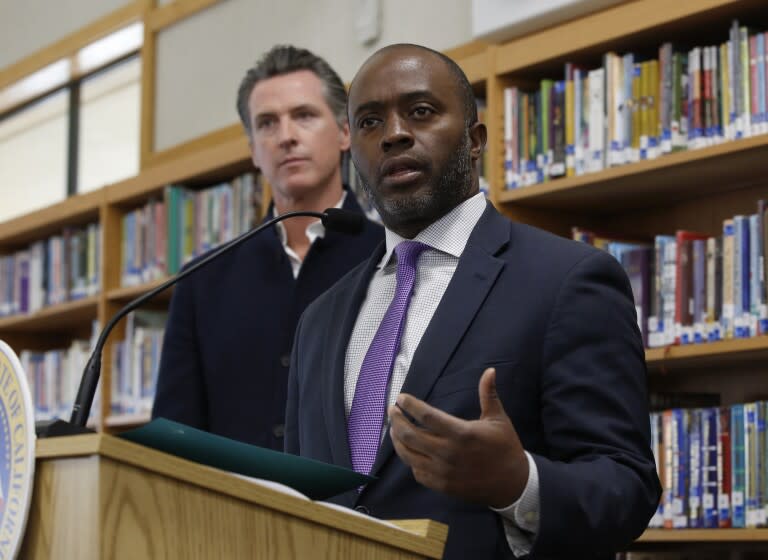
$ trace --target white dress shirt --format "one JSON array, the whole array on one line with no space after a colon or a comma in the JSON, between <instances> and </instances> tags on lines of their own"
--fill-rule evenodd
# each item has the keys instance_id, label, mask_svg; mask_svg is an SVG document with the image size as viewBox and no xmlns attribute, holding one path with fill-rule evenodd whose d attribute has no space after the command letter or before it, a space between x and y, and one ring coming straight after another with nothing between
<instances>
[{"instance_id":1,"label":"white dress shirt","mask_svg":"<svg viewBox=\"0 0 768 560\"><path fill-rule=\"evenodd\" d=\"M413 294L407 313L399 350L394 362L388 389L387 401L389 406L393 405L403 386L411 361L423 335L451 280L470 235L486 208L486 199L481 192L462 203L418 234L414 239L429 246L419 257ZM364 357L395 293L396 287L396 254L393 249L405 239L386 228L386 251L371 280L348 344L345 360L344 387L345 409L348 417L351 407L357 381ZM504 519L505 532L509 546L516 556L528 554L538 529L539 499L538 472L533 458L526 452L529 465L529 478L521 497L507 508L495 509Z\"/></svg>"},{"instance_id":2,"label":"white dress shirt","mask_svg":"<svg viewBox=\"0 0 768 560\"><path fill-rule=\"evenodd\" d=\"M282 222L278 222L275 227L284 250L289 259L292 269L294 280L298 277L303 261L298 255L287 243L287 234L284 226ZM323 238L325 234L325 229L322 221L317 220L310 223L305 230L305 234L308 239L311 246L317 238ZM341 208L347 195L347 191L343 189L341 198L334 208Z\"/></svg>"}]
</instances>

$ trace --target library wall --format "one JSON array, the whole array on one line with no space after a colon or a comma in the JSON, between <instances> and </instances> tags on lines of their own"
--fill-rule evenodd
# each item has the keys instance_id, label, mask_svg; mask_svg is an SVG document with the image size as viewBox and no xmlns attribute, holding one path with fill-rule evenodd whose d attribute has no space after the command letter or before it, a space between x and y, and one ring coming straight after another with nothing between
<instances>
[{"instance_id":1,"label":"library wall","mask_svg":"<svg viewBox=\"0 0 768 560\"><path fill-rule=\"evenodd\" d=\"M0 0L0 68L4 68L80 29L132 1L128 0Z\"/></svg>"},{"instance_id":2,"label":"library wall","mask_svg":"<svg viewBox=\"0 0 768 560\"><path fill-rule=\"evenodd\" d=\"M266 50L276 43L292 43L306 47L326 58L347 82L367 56L382 46L396 42L417 42L439 50L450 48L471 40L470 0L447 2L439 0L387 0L381 2L381 33L378 41L367 46L360 45L355 33L356 10L359 2L352 0L326 0L322 2L291 0L270 4L248 0L225 0L160 32L157 39L156 104L154 150L163 150L237 122L235 95L244 71ZM432 25L439 13L440 25Z\"/></svg>"}]
</instances>

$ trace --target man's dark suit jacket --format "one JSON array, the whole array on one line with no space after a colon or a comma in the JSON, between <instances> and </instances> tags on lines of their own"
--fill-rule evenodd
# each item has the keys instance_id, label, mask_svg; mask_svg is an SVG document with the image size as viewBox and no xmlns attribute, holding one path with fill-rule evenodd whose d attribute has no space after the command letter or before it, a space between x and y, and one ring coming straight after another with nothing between
<instances>
[{"instance_id":1,"label":"man's dark suit jacket","mask_svg":"<svg viewBox=\"0 0 768 560\"><path fill-rule=\"evenodd\" d=\"M292 342L298 318L309 303L355 266L367 258L383 238L383 227L366 220L365 230L357 236L328 231L313 243L304 260L298 278L294 279L290 263L274 228L262 232L179 283L172 298L163 347L153 417L165 417L230 438L282 451L287 381ZM353 194L347 192L344 209L362 212Z\"/></svg>"},{"instance_id":2,"label":"man's dark suit jacket","mask_svg":"<svg viewBox=\"0 0 768 560\"><path fill-rule=\"evenodd\" d=\"M620 265L608 253L505 219L489 204L470 238L453 277L417 349L402 390L450 414L467 419L479 418L478 381L486 366L496 367L499 396L525 447L537 464L540 487L540 527L531 558L610 558L610 551L622 548L642 532L656 507L660 489L650 445L644 355L629 283ZM344 361L347 344L370 280L385 249L381 248L309 307L299 322L290 373L286 425L286 451L350 468L343 391ZM388 432L379 450L372 473L379 478L359 494L353 490L333 500L380 518L431 518L450 525L445 559L511 558L500 517L486 507L466 503L420 486L395 453Z\"/></svg>"}]
</instances>

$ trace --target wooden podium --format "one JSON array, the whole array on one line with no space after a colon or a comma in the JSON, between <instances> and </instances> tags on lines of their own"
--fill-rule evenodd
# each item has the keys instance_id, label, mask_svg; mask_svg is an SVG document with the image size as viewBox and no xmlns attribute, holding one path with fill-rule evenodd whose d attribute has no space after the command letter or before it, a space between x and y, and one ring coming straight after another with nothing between
<instances>
[{"instance_id":1,"label":"wooden podium","mask_svg":"<svg viewBox=\"0 0 768 560\"><path fill-rule=\"evenodd\" d=\"M165 454L109 435L95 434L37 440L36 468L31 510L19 558L31 559L76 558L81 560L150 559L389 559L441 558L448 527L429 520L393 521L397 528L354 512L339 510L254 483L235 475Z\"/></svg>"}]
</instances>

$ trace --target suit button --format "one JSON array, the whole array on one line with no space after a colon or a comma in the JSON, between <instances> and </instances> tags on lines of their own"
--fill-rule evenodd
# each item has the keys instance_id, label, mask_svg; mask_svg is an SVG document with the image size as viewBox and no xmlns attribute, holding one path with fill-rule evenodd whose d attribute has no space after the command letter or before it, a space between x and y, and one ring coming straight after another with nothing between
<instances>
[{"instance_id":1,"label":"suit button","mask_svg":"<svg viewBox=\"0 0 768 560\"><path fill-rule=\"evenodd\" d=\"M354 507L355 511L357 511L366 515L370 515L370 511L369 510L366 506L358 505Z\"/></svg>"},{"instance_id":2,"label":"suit button","mask_svg":"<svg viewBox=\"0 0 768 560\"><path fill-rule=\"evenodd\" d=\"M280 358L280 364L284 367L289 367L290 365L290 354L283 354Z\"/></svg>"},{"instance_id":3,"label":"suit button","mask_svg":"<svg viewBox=\"0 0 768 560\"><path fill-rule=\"evenodd\" d=\"M278 424L274 426L273 427L272 432L275 438L282 438L284 435L285 428L284 424Z\"/></svg>"}]
</instances>

